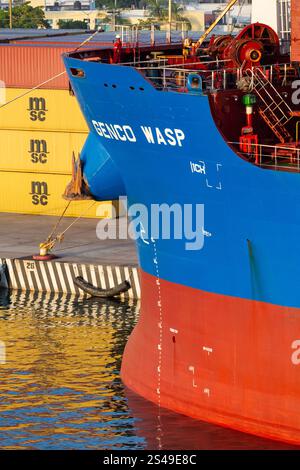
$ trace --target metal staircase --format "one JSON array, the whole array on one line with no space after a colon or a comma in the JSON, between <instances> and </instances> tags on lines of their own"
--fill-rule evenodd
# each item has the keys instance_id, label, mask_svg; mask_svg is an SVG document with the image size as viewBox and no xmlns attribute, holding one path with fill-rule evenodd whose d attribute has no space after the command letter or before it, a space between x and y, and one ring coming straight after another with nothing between
<instances>
[{"instance_id":1,"label":"metal staircase","mask_svg":"<svg viewBox=\"0 0 300 470\"><path fill-rule=\"evenodd\" d=\"M294 139L293 138L285 126L292 118L292 110L278 91L268 79L264 73L260 68L254 68L251 70L247 70L247 74L251 79L251 83L252 91L261 99L261 105L259 108L259 112L266 123L280 141L281 143L290 142Z\"/></svg>"}]
</instances>

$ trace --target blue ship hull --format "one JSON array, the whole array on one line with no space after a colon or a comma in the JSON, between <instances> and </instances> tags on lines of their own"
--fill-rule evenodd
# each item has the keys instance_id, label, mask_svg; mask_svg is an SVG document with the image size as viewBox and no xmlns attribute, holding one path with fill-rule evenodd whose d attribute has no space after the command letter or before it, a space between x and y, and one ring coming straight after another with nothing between
<instances>
[{"instance_id":1,"label":"blue ship hull","mask_svg":"<svg viewBox=\"0 0 300 470\"><path fill-rule=\"evenodd\" d=\"M83 80L70 77L93 138L97 145L90 160L84 156L86 178L94 195L101 198L127 194L130 204L138 202L149 206L156 203L205 204L205 231L211 235L206 237L204 249L197 251L185 251L185 241L171 240L157 240L157 247L164 255L160 263L161 275L164 279L207 291L285 306L300 307L300 290L297 286L300 278L300 264L296 249L300 235L300 208L299 174L265 170L254 166L238 157L224 141L213 121L207 96L192 95L157 91L135 70L124 66L82 63L74 59L65 59L67 68L79 66L85 68L87 77ZM186 137L180 147L155 143L149 144L140 128L141 125L162 128L182 129ZM136 136L136 142L120 141L99 136L94 128L93 121L131 126ZM115 186L114 192L101 193L101 186L97 181L97 176L102 177L101 171L95 174L95 168L98 164L97 151L101 155L102 148L114 163ZM140 241L138 245L141 266L144 271L156 275L151 248ZM205 161L205 174L191 173L191 162ZM249 258L249 241L252 247L252 254Z\"/></svg>"},{"instance_id":2,"label":"blue ship hull","mask_svg":"<svg viewBox=\"0 0 300 470\"><path fill-rule=\"evenodd\" d=\"M89 127L95 151L92 156L84 155L84 175L95 197L102 198L126 194L130 204L142 203L150 209L153 204L204 204L203 249L186 251L186 240L138 240L137 245L143 288L143 306L141 319L126 349L122 377L131 388L159 404L198 418L273 438L300 443L300 427L295 417L300 415L300 403L297 395L300 385L297 350L300 324L299 310L300 304L300 256L298 249L300 234L300 174L262 169L241 159L225 142L214 122L208 96L157 90L136 69L125 66L89 63L66 57L65 64L74 90ZM115 181L113 192L103 193L101 172L94 172L104 151L110 168L110 179ZM120 126L117 138L105 130L105 124ZM70 73L71 68L84 69L85 78L77 78ZM148 141L142 126L151 128L154 136L153 143ZM187 334L175 350L180 329ZM212 363L200 354L215 355L218 361ZM162 345L163 338L164 350L157 353L157 344ZM146 347L144 358L140 358L140 349ZM201 171L192 171L196 164Z\"/></svg>"}]
</instances>

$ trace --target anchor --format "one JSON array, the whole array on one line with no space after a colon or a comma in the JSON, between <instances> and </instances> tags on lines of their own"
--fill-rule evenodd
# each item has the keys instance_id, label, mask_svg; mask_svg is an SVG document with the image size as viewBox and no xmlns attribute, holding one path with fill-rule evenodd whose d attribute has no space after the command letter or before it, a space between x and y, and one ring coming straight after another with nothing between
<instances>
[{"instance_id":1,"label":"anchor","mask_svg":"<svg viewBox=\"0 0 300 470\"><path fill-rule=\"evenodd\" d=\"M67 186L63 195L64 199L69 201L92 200L93 198L90 193L89 189L83 177L83 173L82 162L80 158L80 153L77 159L75 158L75 154L73 151L72 158L72 177L71 181Z\"/></svg>"}]
</instances>

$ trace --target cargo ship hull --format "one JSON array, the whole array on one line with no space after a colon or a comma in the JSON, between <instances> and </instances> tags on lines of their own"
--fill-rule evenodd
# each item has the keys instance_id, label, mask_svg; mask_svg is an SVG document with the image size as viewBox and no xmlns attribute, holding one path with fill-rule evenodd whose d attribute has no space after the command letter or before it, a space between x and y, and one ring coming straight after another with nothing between
<instances>
[{"instance_id":1,"label":"cargo ship hull","mask_svg":"<svg viewBox=\"0 0 300 470\"><path fill-rule=\"evenodd\" d=\"M129 341L123 358L122 375L125 384L146 398L163 406L187 415L262 436L300 444L299 410L300 325L299 256L296 249L300 233L300 215L297 209L300 201L299 174L266 170L243 160L227 145L214 122L208 96L157 91L136 69L114 65L85 63L76 59L64 58L73 87L91 131L110 157L122 177L129 204L142 204L150 210L153 204L204 204L205 222L201 228L204 240L202 249L186 250L186 240L140 238L137 243L142 279L142 301L141 318ZM115 138L103 130L104 123L121 126L123 139ZM85 69L85 80L72 76L71 68ZM145 136L145 126L151 129L152 137ZM92 171L85 179L95 175Z\"/></svg>"}]
</instances>

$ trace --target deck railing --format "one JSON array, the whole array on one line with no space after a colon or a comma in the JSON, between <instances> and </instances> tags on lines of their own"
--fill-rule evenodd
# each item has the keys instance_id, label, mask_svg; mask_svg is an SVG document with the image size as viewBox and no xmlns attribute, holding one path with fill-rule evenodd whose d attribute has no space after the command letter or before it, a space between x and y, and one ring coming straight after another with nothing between
<instances>
[{"instance_id":1,"label":"deck railing","mask_svg":"<svg viewBox=\"0 0 300 470\"><path fill-rule=\"evenodd\" d=\"M276 145L258 144L251 144L251 151L247 152L241 151L239 142L232 142L228 141L229 146L233 146L235 151L246 159L257 166L258 166L275 170L289 171L300 172L300 148L295 145L281 144Z\"/></svg>"},{"instance_id":2,"label":"deck railing","mask_svg":"<svg viewBox=\"0 0 300 470\"><path fill-rule=\"evenodd\" d=\"M229 60L203 61L203 59L198 61L170 64L169 60L166 56L158 57L147 61L134 63L124 63L123 66L133 66L149 80L153 83L155 87L161 90L165 90L177 92L193 92L193 90L186 90L186 84L188 75L192 73L200 74L202 80L204 93L221 90L236 89L239 85L241 79L247 76L243 67L238 68L228 67ZM289 85L295 80L299 78L299 72L292 64L286 63L285 64L269 65L262 66L260 69L267 78L269 82L275 86L285 86ZM252 87L250 78L248 75L249 81L248 86L250 92Z\"/></svg>"},{"instance_id":3,"label":"deck railing","mask_svg":"<svg viewBox=\"0 0 300 470\"><path fill-rule=\"evenodd\" d=\"M122 40L122 44L128 47L136 47L144 45L151 45L180 44L183 42L186 37L193 36L197 37L197 33L191 33L186 26L186 22L176 22L176 28L178 25L180 29L172 30L168 28L165 30L156 29L156 24L154 23L150 24L148 29L142 26L134 25L116 25L114 32L119 34ZM159 25L161 28L162 24Z\"/></svg>"},{"instance_id":4,"label":"deck railing","mask_svg":"<svg viewBox=\"0 0 300 470\"><path fill-rule=\"evenodd\" d=\"M205 65L205 62L178 64L171 65L167 64L167 59L156 59L152 61L141 62L135 68L147 78L157 89L178 92L194 92L186 87L189 74L196 74L201 77L203 93L233 88L236 83L235 79L233 83L233 77L239 76L239 69L225 68L224 66L227 61L209 62L210 66L215 65L216 68L208 70L199 70L199 66ZM195 93L200 90L194 90Z\"/></svg>"}]
</instances>

